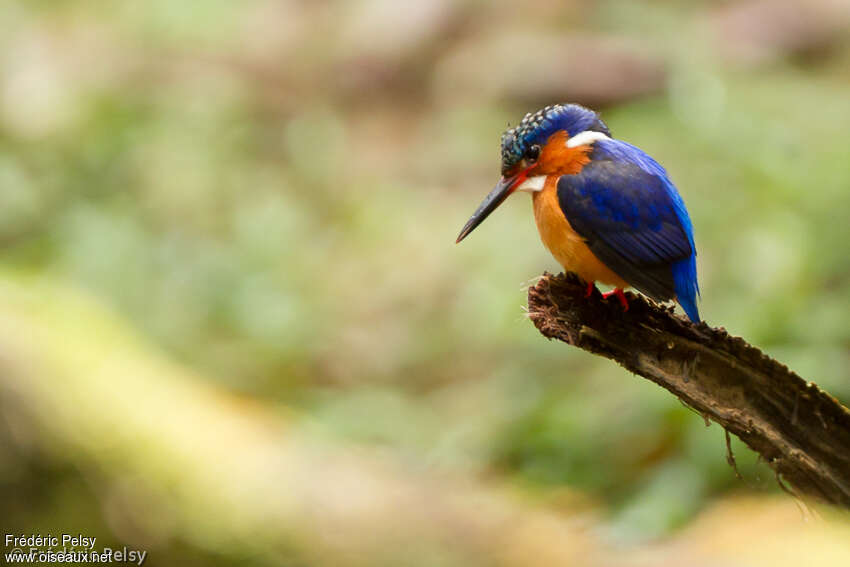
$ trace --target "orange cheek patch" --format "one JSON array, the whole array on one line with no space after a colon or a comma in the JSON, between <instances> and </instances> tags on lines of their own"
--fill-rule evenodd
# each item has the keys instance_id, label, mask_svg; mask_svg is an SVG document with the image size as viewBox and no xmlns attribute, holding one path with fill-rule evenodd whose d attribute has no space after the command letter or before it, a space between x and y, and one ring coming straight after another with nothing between
<instances>
[{"instance_id":1,"label":"orange cheek patch","mask_svg":"<svg viewBox=\"0 0 850 567\"><path fill-rule=\"evenodd\" d=\"M584 165L590 161L588 155L592 149L590 145L579 146L572 148L567 147L568 133L562 130L553 134L542 149L533 175L553 175L574 174L580 172Z\"/></svg>"}]
</instances>

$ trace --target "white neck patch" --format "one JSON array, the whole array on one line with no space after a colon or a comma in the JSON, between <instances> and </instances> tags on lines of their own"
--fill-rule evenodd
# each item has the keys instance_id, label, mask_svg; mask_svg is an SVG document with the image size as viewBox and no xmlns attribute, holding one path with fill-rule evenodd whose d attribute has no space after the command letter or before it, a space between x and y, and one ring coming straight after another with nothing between
<instances>
[{"instance_id":1,"label":"white neck patch","mask_svg":"<svg viewBox=\"0 0 850 567\"><path fill-rule=\"evenodd\" d=\"M567 140L566 145L569 148L574 148L579 146L592 144L597 141L610 139L607 135L601 132L589 130L586 130L571 137Z\"/></svg>"},{"instance_id":2,"label":"white neck patch","mask_svg":"<svg viewBox=\"0 0 850 567\"><path fill-rule=\"evenodd\" d=\"M522 183L516 187L515 191L524 191L530 193L541 191L544 187L547 176L543 175L533 176L529 177Z\"/></svg>"}]
</instances>

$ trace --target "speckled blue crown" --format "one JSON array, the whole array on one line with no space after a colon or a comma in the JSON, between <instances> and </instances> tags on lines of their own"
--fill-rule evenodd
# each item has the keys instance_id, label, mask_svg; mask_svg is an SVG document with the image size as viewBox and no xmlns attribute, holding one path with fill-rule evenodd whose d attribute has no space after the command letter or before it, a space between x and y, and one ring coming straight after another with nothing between
<instances>
[{"instance_id":1,"label":"speckled blue crown","mask_svg":"<svg viewBox=\"0 0 850 567\"><path fill-rule=\"evenodd\" d=\"M598 131L610 135L608 128L595 112L579 105L573 104L557 104L548 106L536 112L526 114L518 126L506 130L501 139L502 173L506 173L520 161L529 147L535 144L544 145L551 135L561 130L566 130L569 136L588 130Z\"/></svg>"}]
</instances>

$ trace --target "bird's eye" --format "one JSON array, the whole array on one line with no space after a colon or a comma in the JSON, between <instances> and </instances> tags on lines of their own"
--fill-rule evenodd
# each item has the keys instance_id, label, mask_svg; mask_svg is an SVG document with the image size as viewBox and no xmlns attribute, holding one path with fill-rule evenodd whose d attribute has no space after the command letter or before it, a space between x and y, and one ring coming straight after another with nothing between
<instances>
[{"instance_id":1,"label":"bird's eye","mask_svg":"<svg viewBox=\"0 0 850 567\"><path fill-rule=\"evenodd\" d=\"M540 151L540 146L535 144L528 148L525 154L525 158L528 163L533 163L537 161L539 157Z\"/></svg>"}]
</instances>

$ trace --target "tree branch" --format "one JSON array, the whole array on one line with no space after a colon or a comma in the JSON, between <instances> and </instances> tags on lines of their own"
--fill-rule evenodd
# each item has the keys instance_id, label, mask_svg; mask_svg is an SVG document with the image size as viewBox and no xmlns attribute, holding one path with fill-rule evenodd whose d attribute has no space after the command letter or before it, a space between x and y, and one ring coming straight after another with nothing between
<instances>
[{"instance_id":1,"label":"tree branch","mask_svg":"<svg viewBox=\"0 0 850 567\"><path fill-rule=\"evenodd\" d=\"M672 308L657 306L641 296L628 293L630 308L624 312L617 299L604 300L598 290L586 298L586 284L572 273L558 276L547 274L528 292L530 317L542 334L615 361L625 368L660 385L675 395L684 403L739 437L798 491L850 509L850 411L831 396L738 337L731 336L722 328L711 328L704 323L694 324L674 314Z\"/></svg>"}]
</instances>

